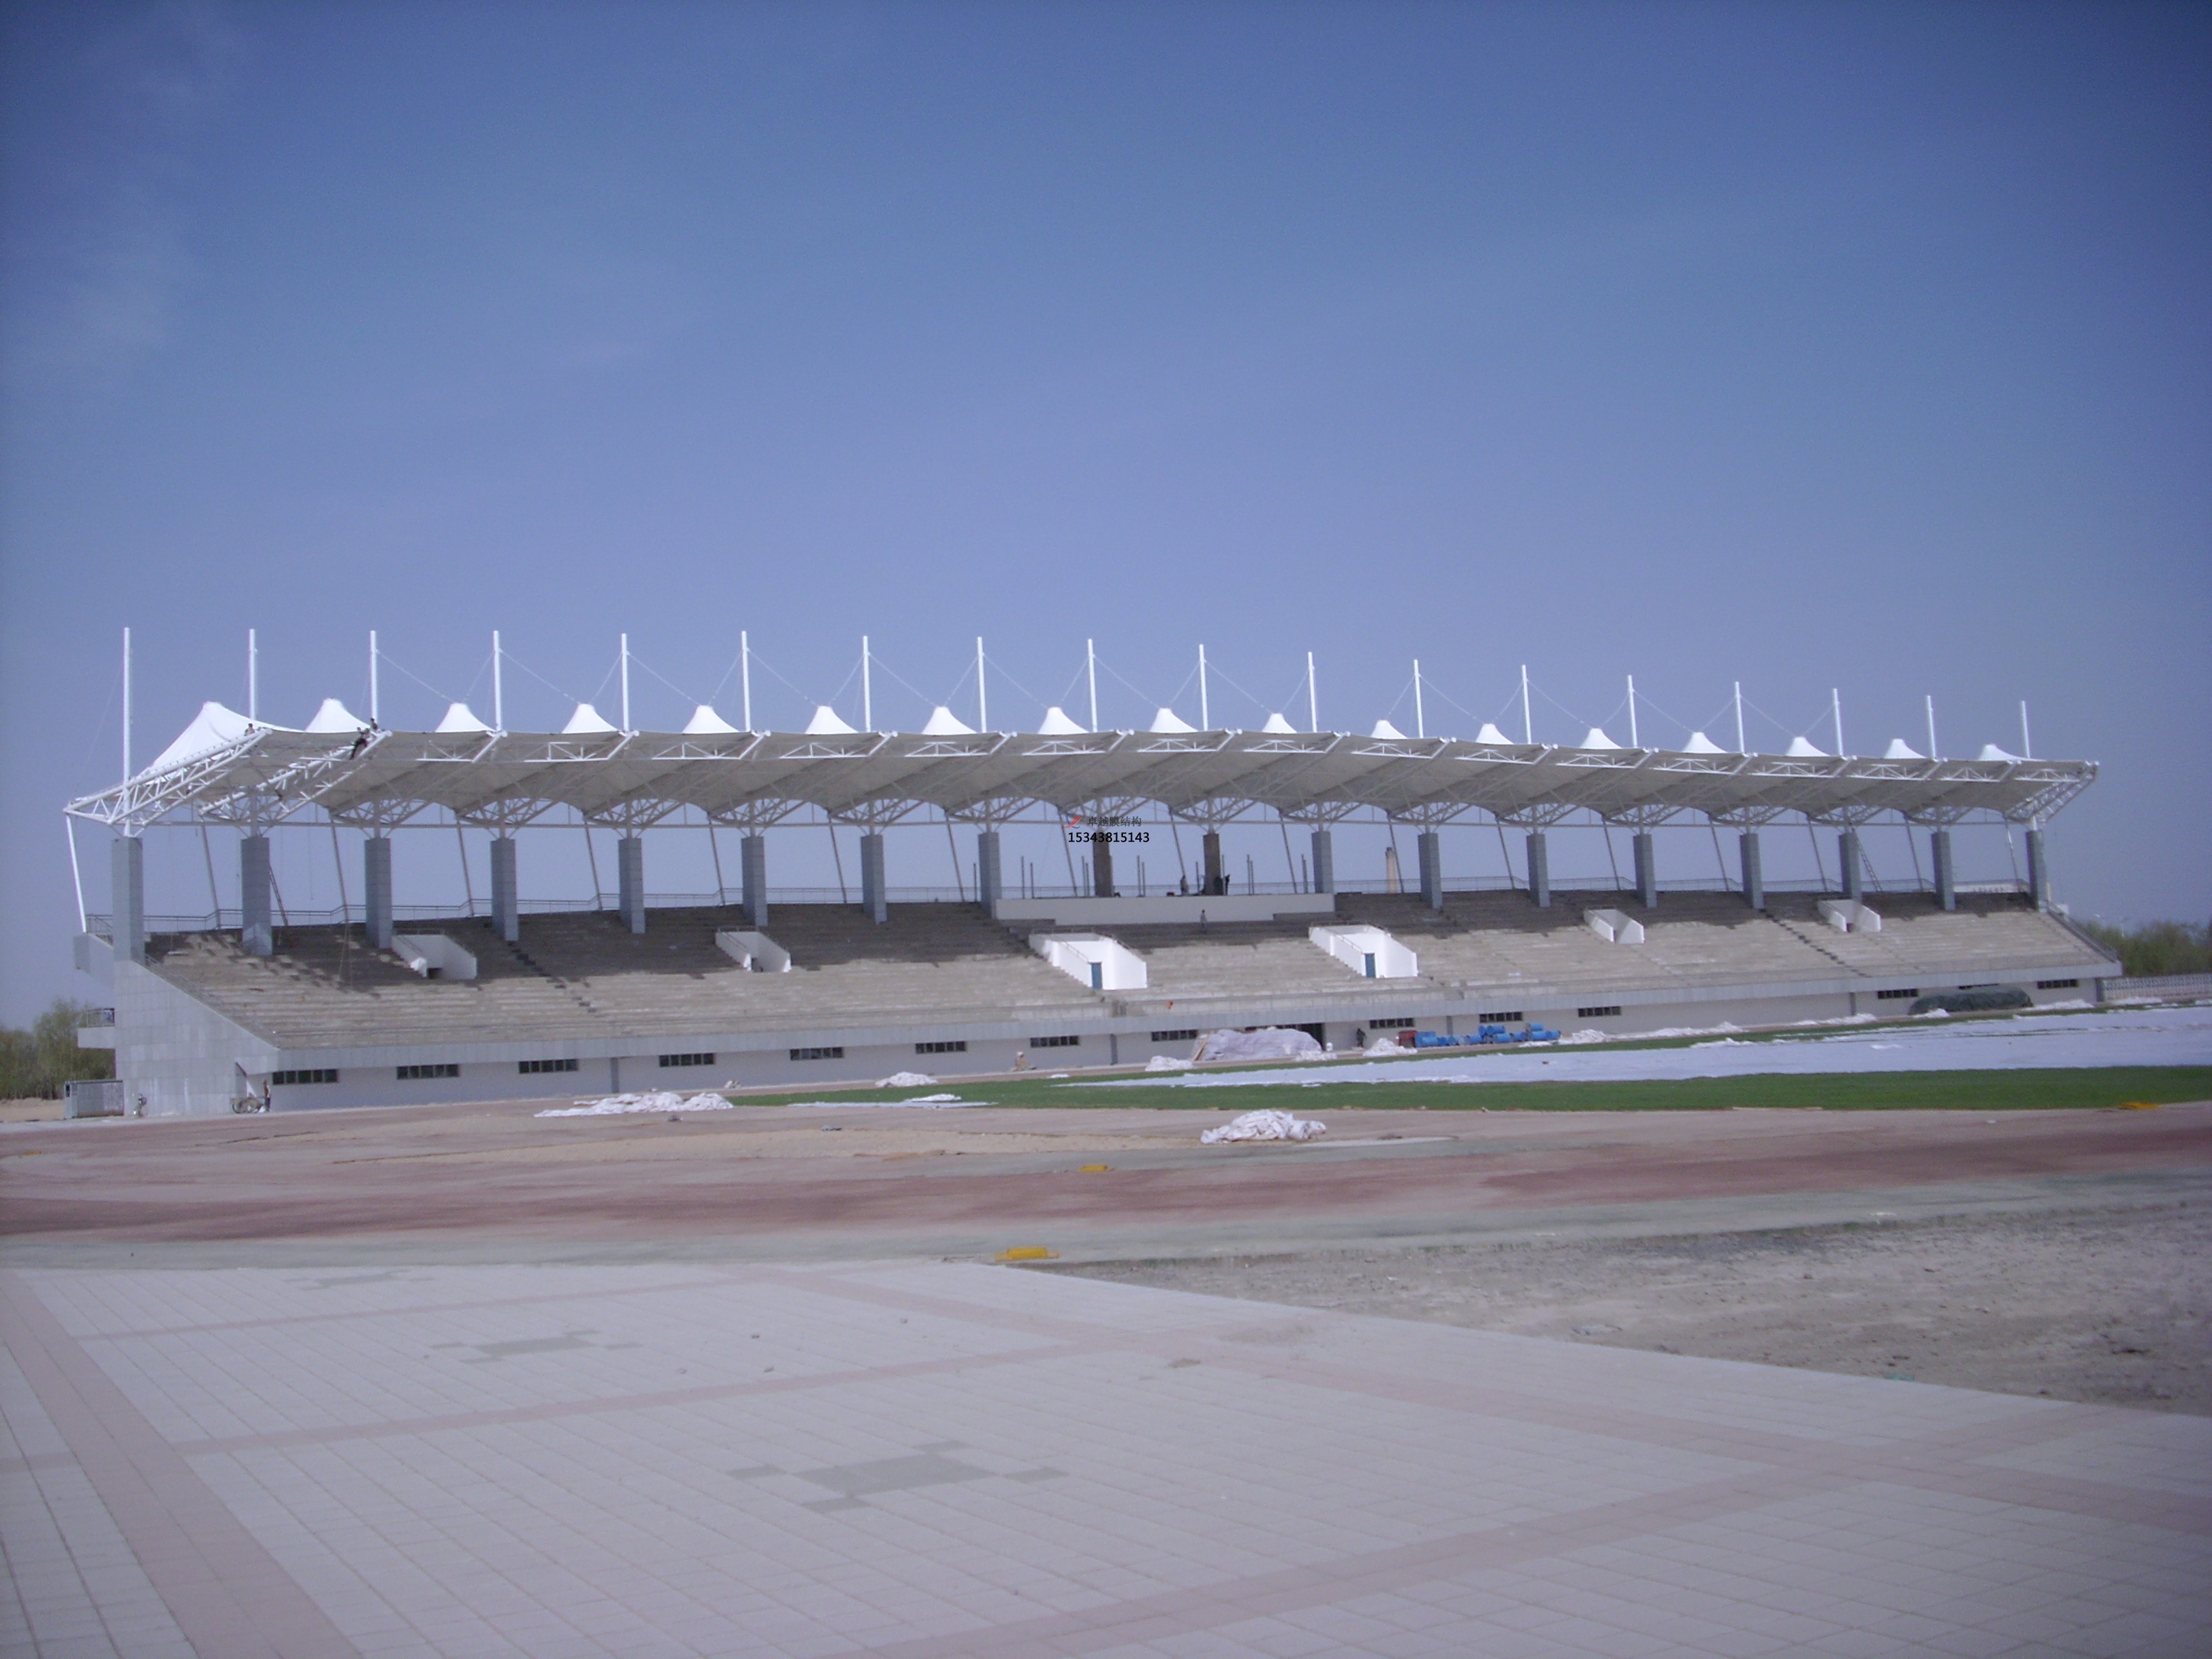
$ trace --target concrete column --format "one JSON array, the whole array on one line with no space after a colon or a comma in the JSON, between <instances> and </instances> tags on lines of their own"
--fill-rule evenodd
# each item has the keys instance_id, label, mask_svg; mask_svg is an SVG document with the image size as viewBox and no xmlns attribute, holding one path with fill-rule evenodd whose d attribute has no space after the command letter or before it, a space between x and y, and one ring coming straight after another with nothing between
<instances>
[{"instance_id":1,"label":"concrete column","mask_svg":"<svg viewBox=\"0 0 2212 1659\"><path fill-rule=\"evenodd\" d=\"M1312 833L1311 874L1315 892L1333 895L1337 891L1334 878L1332 832L1325 828L1317 828Z\"/></svg>"},{"instance_id":2,"label":"concrete column","mask_svg":"<svg viewBox=\"0 0 2212 1659\"><path fill-rule=\"evenodd\" d=\"M1656 848L1651 831L1639 830L1632 838L1632 848L1636 886L1639 902L1644 908L1656 908L1658 899L1657 878L1656 868Z\"/></svg>"},{"instance_id":3,"label":"concrete column","mask_svg":"<svg viewBox=\"0 0 2212 1659\"><path fill-rule=\"evenodd\" d=\"M976 840L977 853L975 867L979 903L987 910L993 908L1003 894L1000 837L999 832L985 830L978 833Z\"/></svg>"},{"instance_id":4,"label":"concrete column","mask_svg":"<svg viewBox=\"0 0 2212 1659\"><path fill-rule=\"evenodd\" d=\"M1743 890L1747 904L1754 909L1764 909L1765 906L1761 848L1759 834L1754 830L1740 833L1740 855Z\"/></svg>"},{"instance_id":5,"label":"concrete column","mask_svg":"<svg viewBox=\"0 0 2212 1659\"><path fill-rule=\"evenodd\" d=\"M392 844L388 836L372 836L365 840L363 852L366 933L368 945L378 950L391 950L393 932L392 856Z\"/></svg>"},{"instance_id":6,"label":"concrete column","mask_svg":"<svg viewBox=\"0 0 2212 1659\"><path fill-rule=\"evenodd\" d=\"M756 831L743 837L740 845L741 905L752 930L764 930L768 923L769 909L765 865L765 836Z\"/></svg>"},{"instance_id":7,"label":"concrete column","mask_svg":"<svg viewBox=\"0 0 2212 1659\"><path fill-rule=\"evenodd\" d=\"M1209 830L1203 835L1203 876L1201 892L1208 896L1226 892L1221 852L1220 838L1218 831Z\"/></svg>"},{"instance_id":8,"label":"concrete column","mask_svg":"<svg viewBox=\"0 0 2212 1659\"><path fill-rule=\"evenodd\" d=\"M1422 831L1416 838L1420 891L1425 902L1433 910L1441 910L1443 903L1443 891L1439 834L1432 829Z\"/></svg>"},{"instance_id":9,"label":"concrete column","mask_svg":"<svg viewBox=\"0 0 2212 1659\"><path fill-rule=\"evenodd\" d=\"M1862 900L1863 894L1863 866L1858 833L1855 829L1844 829L1838 836L1838 843L1842 896L1851 901Z\"/></svg>"},{"instance_id":10,"label":"concrete column","mask_svg":"<svg viewBox=\"0 0 2212 1659\"><path fill-rule=\"evenodd\" d=\"M881 924L887 920L887 897L885 890L884 839L879 830L863 834L860 840L860 870L863 906L875 922Z\"/></svg>"},{"instance_id":11,"label":"concrete column","mask_svg":"<svg viewBox=\"0 0 2212 1659\"><path fill-rule=\"evenodd\" d=\"M516 843L511 836L496 836L489 842L492 919L501 938L510 945L519 942L519 899Z\"/></svg>"},{"instance_id":12,"label":"concrete column","mask_svg":"<svg viewBox=\"0 0 2212 1659\"><path fill-rule=\"evenodd\" d=\"M1544 833L1539 830L1528 832L1526 840L1528 889L1533 902L1539 908L1549 908L1553 900L1549 874L1547 842Z\"/></svg>"},{"instance_id":13,"label":"concrete column","mask_svg":"<svg viewBox=\"0 0 2212 1659\"><path fill-rule=\"evenodd\" d=\"M1093 824L1091 830L1090 854L1093 894L1097 897L1111 897L1115 892L1112 845L1108 837L1109 832Z\"/></svg>"},{"instance_id":14,"label":"concrete column","mask_svg":"<svg viewBox=\"0 0 2212 1659\"><path fill-rule=\"evenodd\" d=\"M642 836L634 834L617 838L618 913L633 934L644 934L646 928L643 846Z\"/></svg>"},{"instance_id":15,"label":"concrete column","mask_svg":"<svg viewBox=\"0 0 2212 1659\"><path fill-rule=\"evenodd\" d=\"M125 836L113 842L111 851L112 913L112 945L115 957L141 963L144 962L146 935L143 881L143 842L137 836Z\"/></svg>"},{"instance_id":16,"label":"concrete column","mask_svg":"<svg viewBox=\"0 0 2212 1659\"><path fill-rule=\"evenodd\" d=\"M2049 875L2043 830L2032 826L2026 833L2026 841L2029 893L2032 902L2038 910L2050 908Z\"/></svg>"},{"instance_id":17,"label":"concrete column","mask_svg":"<svg viewBox=\"0 0 2212 1659\"><path fill-rule=\"evenodd\" d=\"M1939 908L1946 911L1954 911L1957 907L1955 874L1951 834L1948 828L1939 828L1931 832L1930 843L1936 898Z\"/></svg>"},{"instance_id":18,"label":"concrete column","mask_svg":"<svg viewBox=\"0 0 2212 1659\"><path fill-rule=\"evenodd\" d=\"M240 843L240 884L242 917L241 943L246 953L264 957L273 954L272 891L270 843L266 836L255 834L244 836Z\"/></svg>"}]
</instances>

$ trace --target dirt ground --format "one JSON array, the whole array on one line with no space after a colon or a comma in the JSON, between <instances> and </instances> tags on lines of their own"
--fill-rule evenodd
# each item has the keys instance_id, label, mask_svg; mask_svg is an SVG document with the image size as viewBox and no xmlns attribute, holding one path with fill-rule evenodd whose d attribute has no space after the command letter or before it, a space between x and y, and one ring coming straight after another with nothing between
<instances>
[{"instance_id":1,"label":"dirt ground","mask_svg":"<svg viewBox=\"0 0 2212 1659\"><path fill-rule=\"evenodd\" d=\"M1057 1271L1195 1292L1700 1356L2191 1413L2212 1413L2212 1206L2181 1204L1641 1238L1509 1243L1395 1252L1375 1249L1266 1257L1073 1265Z\"/></svg>"},{"instance_id":2,"label":"dirt ground","mask_svg":"<svg viewBox=\"0 0 2212 1659\"><path fill-rule=\"evenodd\" d=\"M243 1118L0 1123L0 1246L13 1266L622 1260L993 1259L1010 1247L1055 1249L1060 1269L1228 1296L1735 1359L2212 1415L2212 1105L2093 1111L1330 1112L1328 1137L1304 1144L1202 1146L1208 1113L1139 1109L884 1110L857 1102L823 1110L782 1106L623 1118L537 1118L532 1104L349 1110Z\"/></svg>"},{"instance_id":3,"label":"dirt ground","mask_svg":"<svg viewBox=\"0 0 2212 1659\"><path fill-rule=\"evenodd\" d=\"M13 1097L0 1099L0 1123L8 1123L57 1121L63 1120L64 1103L60 1098Z\"/></svg>"}]
</instances>

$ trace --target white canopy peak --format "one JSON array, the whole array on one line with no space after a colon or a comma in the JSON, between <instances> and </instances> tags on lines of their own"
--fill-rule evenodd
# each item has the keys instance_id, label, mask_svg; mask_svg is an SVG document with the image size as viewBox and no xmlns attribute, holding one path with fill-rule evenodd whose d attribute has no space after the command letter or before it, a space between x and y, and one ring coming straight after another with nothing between
<instances>
[{"instance_id":1,"label":"white canopy peak","mask_svg":"<svg viewBox=\"0 0 2212 1659\"><path fill-rule=\"evenodd\" d=\"M975 730L953 715L947 707L939 705L935 707L929 719L921 728L921 734L931 736L972 735Z\"/></svg>"},{"instance_id":2,"label":"white canopy peak","mask_svg":"<svg viewBox=\"0 0 2212 1659\"><path fill-rule=\"evenodd\" d=\"M1985 744L1978 757L1978 761L2005 763L2015 762L2023 758L2003 750L1995 744Z\"/></svg>"},{"instance_id":3,"label":"white canopy peak","mask_svg":"<svg viewBox=\"0 0 2212 1659\"><path fill-rule=\"evenodd\" d=\"M1402 739L1407 736L1387 719L1377 721L1370 735L1372 739Z\"/></svg>"},{"instance_id":4,"label":"white canopy peak","mask_svg":"<svg viewBox=\"0 0 2212 1659\"><path fill-rule=\"evenodd\" d=\"M1592 726L1578 747L1585 750L1614 750L1621 747L1600 727Z\"/></svg>"},{"instance_id":5,"label":"white canopy peak","mask_svg":"<svg viewBox=\"0 0 2212 1659\"><path fill-rule=\"evenodd\" d=\"M488 733L490 729L465 702L456 702L450 704L447 713L434 730L440 733Z\"/></svg>"},{"instance_id":6,"label":"white canopy peak","mask_svg":"<svg viewBox=\"0 0 2212 1659\"><path fill-rule=\"evenodd\" d=\"M325 698L303 730L314 733L355 732L367 728L370 722L353 714L338 698Z\"/></svg>"},{"instance_id":7,"label":"white canopy peak","mask_svg":"<svg viewBox=\"0 0 2212 1659\"><path fill-rule=\"evenodd\" d=\"M1715 754L1729 752L1715 743L1702 731L1692 732L1688 740L1680 752L1698 754Z\"/></svg>"},{"instance_id":8,"label":"white canopy peak","mask_svg":"<svg viewBox=\"0 0 2212 1659\"><path fill-rule=\"evenodd\" d=\"M1813 744L1803 735L1793 738L1784 754L1790 757L1826 757L1826 751L1820 750Z\"/></svg>"},{"instance_id":9,"label":"white canopy peak","mask_svg":"<svg viewBox=\"0 0 2212 1659\"><path fill-rule=\"evenodd\" d=\"M1038 734L1048 736L1069 735L1083 733L1087 729L1073 720L1060 706L1054 705L1048 708L1038 728Z\"/></svg>"},{"instance_id":10,"label":"white canopy peak","mask_svg":"<svg viewBox=\"0 0 2212 1659\"><path fill-rule=\"evenodd\" d=\"M856 729L843 720L830 705L819 705L804 731L806 735L848 734L855 732Z\"/></svg>"},{"instance_id":11,"label":"white canopy peak","mask_svg":"<svg viewBox=\"0 0 2212 1659\"><path fill-rule=\"evenodd\" d=\"M1162 707L1158 711L1148 730L1154 733L1186 733L1194 732L1197 728L1181 720L1170 708Z\"/></svg>"},{"instance_id":12,"label":"white canopy peak","mask_svg":"<svg viewBox=\"0 0 2212 1659\"><path fill-rule=\"evenodd\" d=\"M1492 722L1485 722L1478 732L1475 742L1489 744L1507 744L1512 741Z\"/></svg>"},{"instance_id":13,"label":"white canopy peak","mask_svg":"<svg viewBox=\"0 0 2212 1659\"><path fill-rule=\"evenodd\" d=\"M1265 732L1272 734L1294 734L1295 729L1281 713L1271 713L1261 729Z\"/></svg>"},{"instance_id":14,"label":"white canopy peak","mask_svg":"<svg viewBox=\"0 0 2212 1659\"><path fill-rule=\"evenodd\" d=\"M617 729L601 716L592 703L580 701L566 725L562 729L562 734L568 735L611 733Z\"/></svg>"},{"instance_id":15,"label":"white canopy peak","mask_svg":"<svg viewBox=\"0 0 2212 1659\"><path fill-rule=\"evenodd\" d=\"M215 701L204 702L195 718L170 745L140 775L159 772L233 744L263 726Z\"/></svg>"},{"instance_id":16,"label":"white canopy peak","mask_svg":"<svg viewBox=\"0 0 2212 1659\"><path fill-rule=\"evenodd\" d=\"M1901 737L1892 739L1882 758L1887 760L1917 760L1927 757L1912 749Z\"/></svg>"},{"instance_id":17,"label":"white canopy peak","mask_svg":"<svg viewBox=\"0 0 2212 1659\"><path fill-rule=\"evenodd\" d=\"M734 732L737 729L723 720L709 704L703 703L697 706L690 720L683 729L684 735L724 734Z\"/></svg>"}]
</instances>

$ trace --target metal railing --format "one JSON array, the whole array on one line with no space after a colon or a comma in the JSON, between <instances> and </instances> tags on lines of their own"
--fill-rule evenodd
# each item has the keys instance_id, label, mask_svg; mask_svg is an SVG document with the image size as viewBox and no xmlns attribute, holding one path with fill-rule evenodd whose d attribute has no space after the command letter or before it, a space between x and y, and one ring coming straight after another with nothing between
<instances>
[{"instance_id":1,"label":"metal railing","mask_svg":"<svg viewBox=\"0 0 2212 1659\"><path fill-rule=\"evenodd\" d=\"M241 910L229 907L209 913L149 915L145 924L149 934L180 934L238 930L244 924ZM489 905L482 900L468 903L393 906L395 926L489 920ZM315 909L286 907L276 918L287 928L364 924L366 907L357 902ZM796 904L858 906L858 889L811 886L771 888L770 908ZM611 914L617 908L613 895L599 898L525 899L518 908L526 915ZM647 909L738 908L740 900L736 891L648 894ZM972 889L895 885L885 890L890 903L974 903ZM1087 884L1034 883L1006 889L1006 897L1054 899L1092 897ZM1446 894L1526 890L1522 884L1502 877L1449 878L1443 885ZM1741 890L1733 880L1714 878L1666 879L1656 884L1662 893L1734 893ZM1418 884L1368 879L1339 881L1339 894L1419 896ZM1231 895L1288 896L1309 891L1302 884L1286 882L1235 883ZM1962 896L2019 896L2027 890L2023 881L1962 883L1955 890ZM1834 894L1834 884L1808 878L1769 881L1768 893ZM1555 895L1634 892L1632 884L1554 881ZM1930 893L1932 882L1869 884L1864 894L1877 905L1883 895ZM88 912L87 931L112 939L112 915ZM1122 887L1121 896L1141 896L1132 886ZM1151 896L1175 890L1158 888Z\"/></svg>"},{"instance_id":2,"label":"metal railing","mask_svg":"<svg viewBox=\"0 0 2212 1659\"><path fill-rule=\"evenodd\" d=\"M2104 982L2106 998L2140 996L2178 999L2212 998L2212 975L2174 975L2107 978Z\"/></svg>"}]
</instances>

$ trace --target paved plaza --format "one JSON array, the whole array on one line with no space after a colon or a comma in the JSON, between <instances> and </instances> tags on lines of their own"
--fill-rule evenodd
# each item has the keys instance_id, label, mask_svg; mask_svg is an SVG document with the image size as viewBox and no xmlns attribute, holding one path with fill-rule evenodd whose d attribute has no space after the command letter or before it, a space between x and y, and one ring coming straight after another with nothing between
<instances>
[{"instance_id":1,"label":"paved plaza","mask_svg":"<svg viewBox=\"0 0 2212 1659\"><path fill-rule=\"evenodd\" d=\"M2212 1650L2212 1421L1268 1306L988 1266L935 1262L785 1264L684 1261L554 1265L27 1268L0 1273L7 1343L0 1496L9 1583L0 1652L59 1656L630 1655L1161 1656L2187 1655Z\"/></svg>"}]
</instances>

